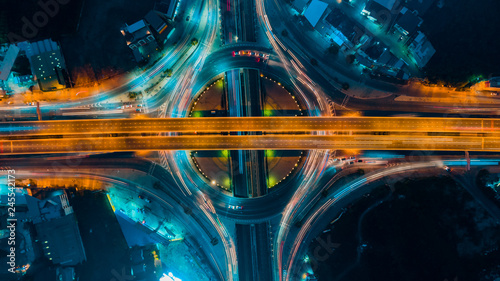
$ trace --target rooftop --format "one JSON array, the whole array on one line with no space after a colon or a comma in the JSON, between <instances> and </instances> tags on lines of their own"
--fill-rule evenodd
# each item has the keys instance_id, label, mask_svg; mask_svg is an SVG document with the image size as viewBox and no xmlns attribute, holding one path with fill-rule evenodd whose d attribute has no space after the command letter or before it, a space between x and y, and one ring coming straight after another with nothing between
<instances>
[{"instance_id":1,"label":"rooftop","mask_svg":"<svg viewBox=\"0 0 500 281\"><path fill-rule=\"evenodd\" d=\"M417 27L422 23L422 19L407 9L402 9L402 14L397 21L396 24L408 33L404 35L406 35L411 34L416 31Z\"/></svg>"},{"instance_id":2,"label":"rooftop","mask_svg":"<svg viewBox=\"0 0 500 281\"><path fill-rule=\"evenodd\" d=\"M434 48L423 33L419 32L418 33L418 34L414 40L410 45L410 49L412 50L413 56L415 59L417 64L420 68L425 66L434 54L436 52Z\"/></svg>"},{"instance_id":3,"label":"rooftop","mask_svg":"<svg viewBox=\"0 0 500 281\"><path fill-rule=\"evenodd\" d=\"M405 6L412 10L416 10L420 16L424 15L428 10L436 1L437 0L406 0L406 2Z\"/></svg>"},{"instance_id":4,"label":"rooftop","mask_svg":"<svg viewBox=\"0 0 500 281\"><path fill-rule=\"evenodd\" d=\"M51 259L53 263L70 266L72 265L76 265L86 260L85 252L83 246L79 230L78 229L75 216L72 214L52 220L40 223L35 225L38 239L41 243L44 253L47 258Z\"/></svg>"},{"instance_id":5,"label":"rooftop","mask_svg":"<svg viewBox=\"0 0 500 281\"><path fill-rule=\"evenodd\" d=\"M361 38L364 34L364 27L349 18L347 18L343 12L338 8L334 8L325 19L329 23L334 27L340 31L351 43L357 44Z\"/></svg>"},{"instance_id":6,"label":"rooftop","mask_svg":"<svg viewBox=\"0 0 500 281\"><path fill-rule=\"evenodd\" d=\"M312 0L312 1L304 13L305 18L310 22L313 27L315 27L327 8L328 4L319 0Z\"/></svg>"},{"instance_id":7,"label":"rooftop","mask_svg":"<svg viewBox=\"0 0 500 281\"><path fill-rule=\"evenodd\" d=\"M159 33L161 33L167 25L166 21L161 17L159 13L153 10L150 10L146 15L144 19L149 23L151 27Z\"/></svg>"},{"instance_id":8,"label":"rooftop","mask_svg":"<svg viewBox=\"0 0 500 281\"><path fill-rule=\"evenodd\" d=\"M371 0L379 4L389 10L389 11L392 10L396 2L396 0Z\"/></svg>"},{"instance_id":9,"label":"rooftop","mask_svg":"<svg viewBox=\"0 0 500 281\"><path fill-rule=\"evenodd\" d=\"M64 59L60 49L57 43L48 39L41 41L31 43L29 47L29 52L31 55L30 59L32 71L39 83L42 90L48 90L61 89L66 87L65 79L63 73L66 67Z\"/></svg>"},{"instance_id":10,"label":"rooftop","mask_svg":"<svg viewBox=\"0 0 500 281\"><path fill-rule=\"evenodd\" d=\"M12 68L14 64L20 49L20 48L13 44L10 44L4 55L2 57L2 50L0 50L0 80L2 80L6 81L8 78Z\"/></svg>"},{"instance_id":11,"label":"rooftop","mask_svg":"<svg viewBox=\"0 0 500 281\"><path fill-rule=\"evenodd\" d=\"M173 18L175 14L175 10L178 2L178 0L162 0L160 1L155 3L155 5L154 10L155 10L164 14L168 17L167 18L171 19Z\"/></svg>"},{"instance_id":12,"label":"rooftop","mask_svg":"<svg viewBox=\"0 0 500 281\"><path fill-rule=\"evenodd\" d=\"M292 4L295 9L300 13L302 13L302 12L306 6L309 1L310 0L294 0Z\"/></svg>"}]
</instances>

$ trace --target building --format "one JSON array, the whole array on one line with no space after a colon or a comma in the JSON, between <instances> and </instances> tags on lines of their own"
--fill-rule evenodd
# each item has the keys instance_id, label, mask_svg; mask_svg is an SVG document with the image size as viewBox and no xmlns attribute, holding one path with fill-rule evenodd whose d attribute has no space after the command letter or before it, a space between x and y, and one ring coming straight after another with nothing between
<instances>
[{"instance_id":1,"label":"building","mask_svg":"<svg viewBox=\"0 0 500 281\"><path fill-rule=\"evenodd\" d=\"M492 78L491 78L487 81L484 82L484 84L485 90L494 91L500 91L500 77L494 77Z\"/></svg>"},{"instance_id":2,"label":"building","mask_svg":"<svg viewBox=\"0 0 500 281\"><path fill-rule=\"evenodd\" d=\"M377 3L385 8L390 11L391 11L395 8L396 2L396 0L370 0Z\"/></svg>"},{"instance_id":3,"label":"building","mask_svg":"<svg viewBox=\"0 0 500 281\"><path fill-rule=\"evenodd\" d=\"M365 47L363 51L364 51L372 61L377 62L380 57L386 52L388 51L388 47L384 44L378 41L372 41L370 44Z\"/></svg>"},{"instance_id":4,"label":"building","mask_svg":"<svg viewBox=\"0 0 500 281\"><path fill-rule=\"evenodd\" d=\"M306 7L309 0L294 0L292 3L292 7L297 10L298 13L302 14L304 11L305 7Z\"/></svg>"},{"instance_id":5,"label":"building","mask_svg":"<svg viewBox=\"0 0 500 281\"><path fill-rule=\"evenodd\" d=\"M68 79L68 75L66 69L65 61L60 48L58 44L50 39L46 39L46 40L30 43L27 48L26 52L31 64L32 72L39 85L41 91L46 91L65 89L69 84Z\"/></svg>"},{"instance_id":6,"label":"building","mask_svg":"<svg viewBox=\"0 0 500 281\"><path fill-rule=\"evenodd\" d=\"M325 12L328 6L328 4L319 0L312 0L312 1L305 11L303 15L309 22L312 25L313 29L317 24Z\"/></svg>"},{"instance_id":7,"label":"building","mask_svg":"<svg viewBox=\"0 0 500 281\"><path fill-rule=\"evenodd\" d=\"M159 46L151 30L145 20L141 20L131 25L126 25L120 29L123 36L125 37L127 46L132 50L135 60L139 62L147 61L154 52L158 50Z\"/></svg>"},{"instance_id":8,"label":"building","mask_svg":"<svg viewBox=\"0 0 500 281\"><path fill-rule=\"evenodd\" d=\"M11 44L7 46L0 46L0 80L4 81L8 80L8 78L11 72L13 66L19 53L20 49L20 48L13 44Z\"/></svg>"},{"instance_id":9,"label":"building","mask_svg":"<svg viewBox=\"0 0 500 281\"><path fill-rule=\"evenodd\" d=\"M171 20L175 17L176 13L177 5L178 7L179 0L162 0L160 1L155 3L155 5L154 10L164 14L167 18Z\"/></svg>"},{"instance_id":10,"label":"building","mask_svg":"<svg viewBox=\"0 0 500 281\"><path fill-rule=\"evenodd\" d=\"M68 214L61 217L35 224L38 240L41 241L42 248L45 256L54 263L66 266L74 266L86 260L85 253L76 220L75 214Z\"/></svg>"},{"instance_id":11,"label":"building","mask_svg":"<svg viewBox=\"0 0 500 281\"><path fill-rule=\"evenodd\" d=\"M167 246L169 242L168 238L165 238L155 231L152 230L145 225L145 222L136 222L134 221L121 211L119 210L115 211L116 217L129 248L136 246L143 247L141 246L153 245L159 243L161 243Z\"/></svg>"},{"instance_id":12,"label":"building","mask_svg":"<svg viewBox=\"0 0 500 281\"><path fill-rule=\"evenodd\" d=\"M407 42L410 37L414 35L418 27L422 24L423 20L418 16L416 12L412 12L406 8L403 8L400 13L397 20L393 27L392 31L399 36L399 41Z\"/></svg>"},{"instance_id":13,"label":"building","mask_svg":"<svg viewBox=\"0 0 500 281\"><path fill-rule=\"evenodd\" d=\"M59 281L71 281L75 280L75 271L73 267L60 267L56 268L56 275Z\"/></svg>"},{"instance_id":14,"label":"building","mask_svg":"<svg viewBox=\"0 0 500 281\"><path fill-rule=\"evenodd\" d=\"M161 13L154 10L152 10L148 12L144 18L147 23L148 23L150 27L156 34L159 38L168 38L172 32L173 31L173 27L169 24L167 18Z\"/></svg>"},{"instance_id":15,"label":"building","mask_svg":"<svg viewBox=\"0 0 500 281\"><path fill-rule=\"evenodd\" d=\"M26 196L31 221L34 223L38 239L40 242L45 256L55 264L67 266L74 266L86 260L86 256L75 216L72 208L69 204L67 196L65 192L61 194L44 200L40 200L30 196Z\"/></svg>"},{"instance_id":16,"label":"building","mask_svg":"<svg viewBox=\"0 0 500 281\"><path fill-rule=\"evenodd\" d=\"M332 31L329 35L336 44L343 49L350 49L361 44L365 43L368 38L365 33L365 28L361 25L355 21L349 18L338 8L334 8L328 15L324 20L332 27Z\"/></svg>"},{"instance_id":17,"label":"building","mask_svg":"<svg viewBox=\"0 0 500 281\"><path fill-rule=\"evenodd\" d=\"M424 67L435 53L435 49L422 32L418 31L416 36L409 46L409 48L416 62L417 66L421 68Z\"/></svg>"},{"instance_id":18,"label":"building","mask_svg":"<svg viewBox=\"0 0 500 281\"><path fill-rule=\"evenodd\" d=\"M63 191L57 195L41 200L30 195L17 192L16 197L16 217L18 221L33 223L36 233L35 237L37 238L44 254L52 263L64 266L74 266L86 260L86 256L77 223L75 215L72 208L69 203L66 193ZM4 205L8 200L3 194L0 198L0 206Z\"/></svg>"},{"instance_id":19,"label":"building","mask_svg":"<svg viewBox=\"0 0 500 281\"><path fill-rule=\"evenodd\" d=\"M392 24L393 13L398 7L397 3L400 3L393 0L369 0L366 5L360 13L365 16L370 20L380 25L385 26Z\"/></svg>"},{"instance_id":20,"label":"building","mask_svg":"<svg viewBox=\"0 0 500 281\"><path fill-rule=\"evenodd\" d=\"M408 8L417 12L419 14L417 15L423 16L436 1L437 0L406 0L404 6Z\"/></svg>"}]
</instances>

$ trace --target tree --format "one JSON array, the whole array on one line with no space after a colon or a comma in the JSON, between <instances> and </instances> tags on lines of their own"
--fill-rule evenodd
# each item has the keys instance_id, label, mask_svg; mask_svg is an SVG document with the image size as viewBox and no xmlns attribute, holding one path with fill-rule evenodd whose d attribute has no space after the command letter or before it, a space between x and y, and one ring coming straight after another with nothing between
<instances>
[{"instance_id":1,"label":"tree","mask_svg":"<svg viewBox=\"0 0 500 281\"><path fill-rule=\"evenodd\" d=\"M349 64L353 64L356 58L355 55L351 54L346 57L346 62Z\"/></svg>"},{"instance_id":2,"label":"tree","mask_svg":"<svg viewBox=\"0 0 500 281\"><path fill-rule=\"evenodd\" d=\"M167 76L167 77L171 77L172 75L172 68L171 70L170 68L166 70L165 73Z\"/></svg>"},{"instance_id":3,"label":"tree","mask_svg":"<svg viewBox=\"0 0 500 281\"><path fill-rule=\"evenodd\" d=\"M310 60L311 65L316 66L318 65L318 61L316 59L312 58Z\"/></svg>"},{"instance_id":4,"label":"tree","mask_svg":"<svg viewBox=\"0 0 500 281\"><path fill-rule=\"evenodd\" d=\"M129 92L128 95L130 99L135 99L137 97L137 93L135 92Z\"/></svg>"},{"instance_id":5,"label":"tree","mask_svg":"<svg viewBox=\"0 0 500 281\"><path fill-rule=\"evenodd\" d=\"M194 38L191 40L191 44L194 46L197 45L199 41L197 40L199 39Z\"/></svg>"},{"instance_id":6,"label":"tree","mask_svg":"<svg viewBox=\"0 0 500 281\"><path fill-rule=\"evenodd\" d=\"M160 182L156 181L153 185L153 188L157 189L161 189L161 185Z\"/></svg>"},{"instance_id":7,"label":"tree","mask_svg":"<svg viewBox=\"0 0 500 281\"><path fill-rule=\"evenodd\" d=\"M322 191L321 194L322 197L327 197L329 193L328 190L329 189L326 189Z\"/></svg>"},{"instance_id":8,"label":"tree","mask_svg":"<svg viewBox=\"0 0 500 281\"><path fill-rule=\"evenodd\" d=\"M287 37L288 36L288 32L285 28L281 33L282 36Z\"/></svg>"},{"instance_id":9,"label":"tree","mask_svg":"<svg viewBox=\"0 0 500 281\"><path fill-rule=\"evenodd\" d=\"M328 47L327 51L329 54L333 54L335 55L339 53L339 47L337 45L333 44L329 47Z\"/></svg>"}]
</instances>

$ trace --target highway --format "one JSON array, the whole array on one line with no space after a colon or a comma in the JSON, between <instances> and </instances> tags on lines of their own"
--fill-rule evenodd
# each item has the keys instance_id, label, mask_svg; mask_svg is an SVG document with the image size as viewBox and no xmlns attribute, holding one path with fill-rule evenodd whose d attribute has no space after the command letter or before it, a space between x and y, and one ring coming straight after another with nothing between
<instances>
[{"instance_id":1,"label":"highway","mask_svg":"<svg viewBox=\"0 0 500 281\"><path fill-rule=\"evenodd\" d=\"M500 132L500 119L470 118L437 118L415 117L207 117L203 118L156 118L134 119L101 119L79 120L41 121L11 122L0 122L0 136L60 135L67 134L95 134L128 133L193 132L301 132L324 131L369 132L454 132L477 133L495 133Z\"/></svg>"},{"instance_id":2,"label":"highway","mask_svg":"<svg viewBox=\"0 0 500 281\"><path fill-rule=\"evenodd\" d=\"M329 149L344 150L348 149L365 150L417 150L440 151L500 151L500 137L430 136L399 135L395 136L373 135L248 135L193 135L191 136L181 136L115 137L69 138L45 139L35 139L4 141L0 141L0 154L6 155L17 154L64 153L139 151L180 150L261 150L265 149L284 150Z\"/></svg>"}]
</instances>

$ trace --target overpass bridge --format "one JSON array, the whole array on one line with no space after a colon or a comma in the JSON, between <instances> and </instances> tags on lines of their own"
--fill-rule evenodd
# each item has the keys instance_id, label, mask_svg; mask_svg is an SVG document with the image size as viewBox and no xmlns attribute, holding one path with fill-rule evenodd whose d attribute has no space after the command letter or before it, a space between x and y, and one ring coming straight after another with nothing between
<instances>
[{"instance_id":1,"label":"overpass bridge","mask_svg":"<svg viewBox=\"0 0 500 281\"><path fill-rule=\"evenodd\" d=\"M45 121L6 122L0 122L0 137L5 136L59 135L72 134L144 133L174 132L183 133L204 132L208 133L227 132L261 132L272 133L295 132L330 131L357 132L432 132L493 133L500 132L500 119L476 118L439 118L417 117L203 117L201 118L154 118L69 120Z\"/></svg>"},{"instance_id":2,"label":"overpass bridge","mask_svg":"<svg viewBox=\"0 0 500 281\"><path fill-rule=\"evenodd\" d=\"M0 154L72 153L89 152L99 152L173 150L254 150L272 149L291 150L324 149L389 150L483 151L500 151L500 119L462 118L369 117L222 117L220 118L178 118L46 121L0 123ZM227 132L262 132L257 135L235 135ZM160 136L159 133L177 133L170 136Z\"/></svg>"}]
</instances>

